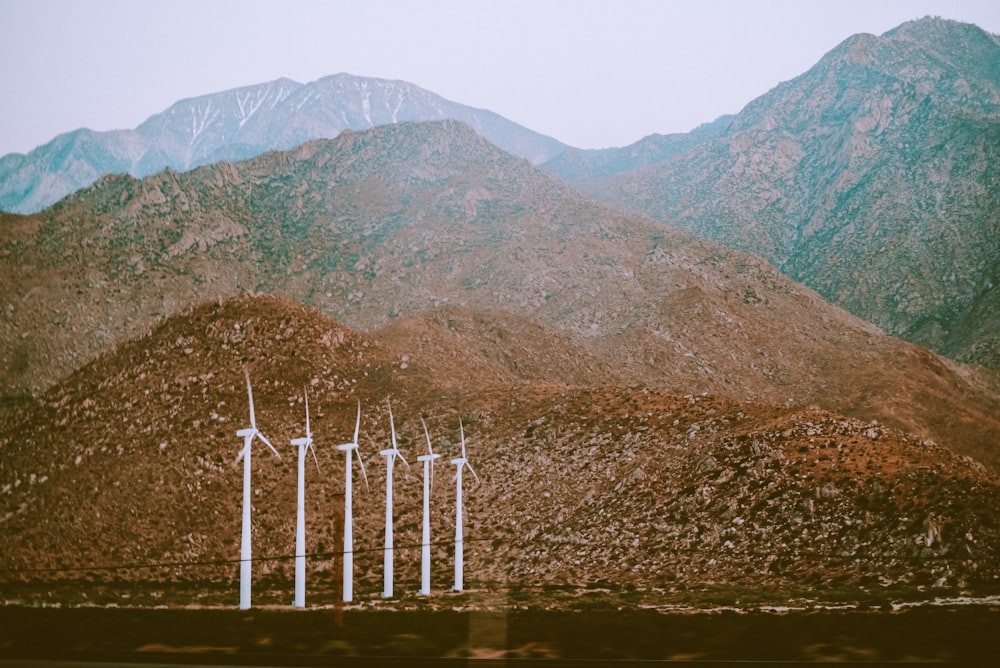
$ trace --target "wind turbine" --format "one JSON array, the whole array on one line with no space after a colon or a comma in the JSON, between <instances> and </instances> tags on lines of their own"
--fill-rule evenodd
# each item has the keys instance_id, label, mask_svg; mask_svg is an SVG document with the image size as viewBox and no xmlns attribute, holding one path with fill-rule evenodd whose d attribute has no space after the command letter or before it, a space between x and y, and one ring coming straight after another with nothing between
<instances>
[{"instance_id":1,"label":"wind turbine","mask_svg":"<svg viewBox=\"0 0 1000 668\"><path fill-rule=\"evenodd\" d=\"M421 420L424 429L428 447L428 454L419 456L417 460L423 462L423 512L422 535L421 580L420 595L430 595L430 524L429 519L430 511L429 507L431 486L433 477L433 461L442 455L433 453L430 439L426 424L421 416Z\"/></svg>"},{"instance_id":2,"label":"wind turbine","mask_svg":"<svg viewBox=\"0 0 1000 668\"><path fill-rule=\"evenodd\" d=\"M452 464L456 466L456 516L455 549L455 581L453 589L462 592L464 584L464 558L462 478L463 469L467 467L479 483L480 479L467 460L464 435L464 428L460 417L461 451L461 457L450 460Z\"/></svg>"},{"instance_id":3,"label":"wind turbine","mask_svg":"<svg viewBox=\"0 0 1000 668\"><path fill-rule=\"evenodd\" d=\"M392 448L380 450L380 455L386 457L386 505L385 528L384 571L384 584L383 597L389 598L393 596L393 524L392 507L393 503L392 488L394 460L398 457L404 463L409 471L409 465L398 449L391 408L391 403L387 401L390 420Z\"/></svg>"},{"instance_id":4,"label":"wind turbine","mask_svg":"<svg viewBox=\"0 0 1000 668\"><path fill-rule=\"evenodd\" d=\"M250 410L250 428L238 430L236 434L244 438L244 445L237 458L236 463L243 459L244 467L240 577L240 609L249 609L251 604L252 557L251 524L251 467L252 441L256 436L269 447L276 457L280 458L280 454L262 433L257 428L256 424L252 389L248 370L244 369L246 378Z\"/></svg>"},{"instance_id":5,"label":"wind turbine","mask_svg":"<svg viewBox=\"0 0 1000 668\"><path fill-rule=\"evenodd\" d=\"M308 391L304 388L306 416L306 437L291 439L291 445L298 447L298 487L295 558L295 595L292 606L299 607L305 607L305 486L305 463L307 450L312 450L313 457L318 471L319 469L311 434L308 397Z\"/></svg>"},{"instance_id":6,"label":"wind turbine","mask_svg":"<svg viewBox=\"0 0 1000 668\"><path fill-rule=\"evenodd\" d=\"M368 482L362 459L358 447L358 440L361 412L361 405L359 399L356 425L353 442L338 445L337 449L345 452L346 456L344 529L343 585L343 601L350 602L353 598L353 529L352 506L352 452L357 451L359 464L365 481L366 489L368 488Z\"/></svg>"}]
</instances>

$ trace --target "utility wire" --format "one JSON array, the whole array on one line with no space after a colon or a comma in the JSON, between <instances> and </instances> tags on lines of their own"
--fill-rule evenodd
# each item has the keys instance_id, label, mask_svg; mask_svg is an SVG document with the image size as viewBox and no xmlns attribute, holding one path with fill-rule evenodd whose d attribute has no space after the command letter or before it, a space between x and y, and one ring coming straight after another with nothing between
<instances>
[{"instance_id":1,"label":"utility wire","mask_svg":"<svg viewBox=\"0 0 1000 668\"><path fill-rule=\"evenodd\" d=\"M344 551L310 552L303 555L270 555L254 557L248 560L237 558L206 561L185 561L79 566L48 567L40 568L0 568L0 573L16 575L26 574L88 572L110 572L108 571L221 566L238 564L244 561L259 562L272 562L294 560L300 556L316 559L342 557L346 554L362 554L380 552L385 552L388 548L378 547ZM971 558L960 555L930 555L926 556L907 554L909 555L886 555L885 558L896 560L923 561L962 561ZM796 553L795 558L808 557L847 562L866 558L866 555L855 555L847 556L828 554L816 551L805 551ZM393 551L411 550L424 547L421 542L393 546ZM547 544L548 549L565 550L580 547L576 543ZM488 538L465 538L463 543L486 542L492 540ZM430 546L454 545L454 541L435 541ZM522 549L541 544L538 540L518 546ZM602 547L591 543L587 544L591 547Z\"/></svg>"},{"instance_id":2,"label":"utility wire","mask_svg":"<svg viewBox=\"0 0 1000 668\"><path fill-rule=\"evenodd\" d=\"M356 549L352 551L312 552L301 555L272 555L253 557L248 560L238 558L207 561L187 561L140 563L107 565L77 566L32 568L0 568L0 572L14 574L76 572L88 572L188 567L205 567L238 564L245 561L258 562L269 562L293 560L301 556L309 558L328 558L342 556L346 554L360 554L378 552L386 552L387 547ZM394 546L392 551L422 548L423 543L412 543ZM430 543L432 547L454 544L454 541L439 541ZM484 542L492 539L483 538L466 539L462 543Z\"/></svg>"}]
</instances>

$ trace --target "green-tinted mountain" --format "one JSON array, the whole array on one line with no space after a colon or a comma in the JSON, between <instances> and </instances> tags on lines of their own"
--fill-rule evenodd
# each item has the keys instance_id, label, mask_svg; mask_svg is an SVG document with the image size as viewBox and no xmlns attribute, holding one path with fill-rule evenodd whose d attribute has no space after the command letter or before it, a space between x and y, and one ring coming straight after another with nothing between
<instances>
[{"instance_id":1,"label":"green-tinted mountain","mask_svg":"<svg viewBox=\"0 0 1000 668\"><path fill-rule=\"evenodd\" d=\"M974 26L937 19L910 22L881 36L857 35L843 42L807 72L761 96L728 121L728 127L657 164L606 177L598 170L576 180L578 186L618 206L643 212L699 236L766 257L788 275L886 331L958 359L1000 366L1000 167L1000 39Z\"/></svg>"}]
</instances>

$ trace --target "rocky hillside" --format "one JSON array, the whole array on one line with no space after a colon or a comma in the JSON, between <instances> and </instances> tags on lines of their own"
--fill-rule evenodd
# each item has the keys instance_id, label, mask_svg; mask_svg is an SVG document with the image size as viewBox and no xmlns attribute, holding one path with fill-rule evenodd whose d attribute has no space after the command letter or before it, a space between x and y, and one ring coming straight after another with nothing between
<instances>
[{"instance_id":1,"label":"rocky hillside","mask_svg":"<svg viewBox=\"0 0 1000 668\"><path fill-rule=\"evenodd\" d=\"M702 237L766 257L789 276L817 290L824 297L893 334L962 360L1000 367L1000 290L1000 228L1000 39L971 25L930 18L908 23L881 36L857 35L843 42L806 73L773 89L692 145L652 166L635 159L633 169L609 175L605 169L567 171L560 162L553 163L556 172L575 177L574 184L620 207L640 211Z\"/></svg>"},{"instance_id":2,"label":"rocky hillside","mask_svg":"<svg viewBox=\"0 0 1000 668\"><path fill-rule=\"evenodd\" d=\"M291 591L296 466L289 441L304 431L303 388L308 388L320 474L310 465L307 476L310 576L312 583L339 581L343 459L334 448L353 427L355 401L362 401L361 447L371 487L356 478L355 517L357 596L376 600L380 591L384 467L375 452L389 441L386 401L391 399L402 451L411 460L423 446L419 417L426 418L436 448L447 456L456 453L458 418L464 419L469 455L482 481L466 487L466 581L479 591L602 585L633 590L661 604L679 592L706 586L824 596L852 591L994 592L1000 582L999 479L967 459L879 424L852 420L826 411L670 393L609 383L587 387L565 383L585 379L568 352L536 376L526 372L552 345L546 331L512 320L518 339L498 336L496 346L479 347L491 314L449 312L428 322L455 322L449 345L465 374L443 368L425 327L413 323L361 336L313 311L270 297L248 297L201 305L102 356L34 399L0 411L0 576L11 593L25 581L67 580L162 583L236 592L241 469L232 463L242 443L234 432L249 421L242 368L253 376L258 424L282 453L280 461L261 448L253 463L255 554L266 558L255 567L260 587ZM420 475L400 473L395 490L398 589L413 590L419 577ZM435 590L450 583L454 487L446 465L437 475L432 498ZM70 566L170 563L164 568L62 571Z\"/></svg>"},{"instance_id":3,"label":"rocky hillside","mask_svg":"<svg viewBox=\"0 0 1000 668\"><path fill-rule=\"evenodd\" d=\"M466 123L497 146L539 164L566 150L566 145L518 125L490 111L463 106L406 82L337 74L306 84L284 79L180 101L133 129L103 132L81 129L59 136L25 155L13 154L0 158L0 210L21 213L36 212L109 173L128 173L141 178L167 168L179 171L224 160L243 160L270 150L288 149L313 139L334 137L345 129L360 130L396 122L453 119Z\"/></svg>"},{"instance_id":4,"label":"rocky hillside","mask_svg":"<svg viewBox=\"0 0 1000 668\"><path fill-rule=\"evenodd\" d=\"M482 332L476 354L545 330L549 347L524 373L537 380L541 369L574 363L573 383L623 379L682 395L708 392L731 399L818 406L868 421L875 419L936 441L999 469L996 379L888 337L785 278L764 261L717 247L590 200L522 160L500 151L462 124L446 123L389 125L234 164L222 163L181 174L167 171L140 181L125 176L109 177L40 214L5 218L6 242L0 257L0 279L10 288L0 316L1 383L8 395L42 392L76 369L197 303L256 291L272 293L311 307L359 332L387 326L424 329L426 348L450 357L454 332ZM449 308L497 314L483 320L450 314Z\"/></svg>"}]
</instances>

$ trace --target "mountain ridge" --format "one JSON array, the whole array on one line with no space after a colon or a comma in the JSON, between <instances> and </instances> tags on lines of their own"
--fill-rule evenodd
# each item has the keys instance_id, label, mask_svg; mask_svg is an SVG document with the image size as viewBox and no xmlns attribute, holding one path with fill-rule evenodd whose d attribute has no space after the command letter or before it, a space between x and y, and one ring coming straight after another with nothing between
<instances>
[{"instance_id":1,"label":"mountain ridge","mask_svg":"<svg viewBox=\"0 0 1000 668\"><path fill-rule=\"evenodd\" d=\"M59 136L30 152L0 157L0 209L16 213L36 212L106 174L126 172L142 178L168 167L178 172L214 162L244 160L269 150L286 150L313 139L334 136L347 129L358 130L401 121L455 119L466 123L505 150L540 164L566 149L566 145L510 121L489 110L472 108L443 98L407 82L340 73L302 84L286 78L180 100L164 111L150 117L134 129L99 132L82 128Z\"/></svg>"},{"instance_id":2,"label":"mountain ridge","mask_svg":"<svg viewBox=\"0 0 1000 668\"><path fill-rule=\"evenodd\" d=\"M636 211L727 246L766 257L790 277L813 287L823 296L891 333L960 360L997 367L1000 363L996 298L1000 260L997 223L1000 218L1000 154L1000 67L1000 39L972 25L924 18L878 36L857 34L838 45L809 70L752 101L719 132L658 164L573 180L578 187L618 207Z\"/></svg>"}]
</instances>

